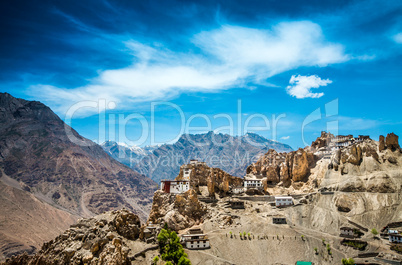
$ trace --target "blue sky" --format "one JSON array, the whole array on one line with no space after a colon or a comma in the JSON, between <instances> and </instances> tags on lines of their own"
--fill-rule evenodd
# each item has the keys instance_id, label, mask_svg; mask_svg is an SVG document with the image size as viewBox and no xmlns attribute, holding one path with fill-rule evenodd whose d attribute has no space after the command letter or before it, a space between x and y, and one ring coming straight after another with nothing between
<instances>
[{"instance_id":1,"label":"blue sky","mask_svg":"<svg viewBox=\"0 0 402 265\"><path fill-rule=\"evenodd\" d=\"M59 1L40 1L2 1L0 9L0 90L22 98L41 101L49 106L85 137L101 142L108 139L140 145L174 142L181 133L199 133L211 130L238 135L250 131L289 144L294 148L308 144L324 129L341 133L368 134L377 140L379 134L394 132L400 135L402 131L400 104L402 97L402 1L258 1Z\"/></svg>"}]
</instances>

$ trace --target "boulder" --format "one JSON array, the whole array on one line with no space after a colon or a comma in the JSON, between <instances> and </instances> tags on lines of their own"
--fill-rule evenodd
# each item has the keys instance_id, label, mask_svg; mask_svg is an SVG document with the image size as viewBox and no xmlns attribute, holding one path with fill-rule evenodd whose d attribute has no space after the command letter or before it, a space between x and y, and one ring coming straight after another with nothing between
<instances>
[{"instance_id":1,"label":"boulder","mask_svg":"<svg viewBox=\"0 0 402 265\"><path fill-rule=\"evenodd\" d=\"M335 202L335 206L336 206L338 211L343 212L350 212L353 208L356 202L354 197L350 195L346 194L341 194L340 196L336 197Z\"/></svg>"}]
</instances>

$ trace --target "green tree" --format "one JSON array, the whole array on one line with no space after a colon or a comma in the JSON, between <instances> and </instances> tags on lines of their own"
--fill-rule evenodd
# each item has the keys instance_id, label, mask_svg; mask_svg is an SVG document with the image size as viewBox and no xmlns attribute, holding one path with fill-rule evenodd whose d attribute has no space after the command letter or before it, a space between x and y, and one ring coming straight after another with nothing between
<instances>
[{"instance_id":1,"label":"green tree","mask_svg":"<svg viewBox=\"0 0 402 265\"><path fill-rule=\"evenodd\" d=\"M157 256L156 255L153 259L153 264L157 264L158 260L159 262L159 257Z\"/></svg>"},{"instance_id":2,"label":"green tree","mask_svg":"<svg viewBox=\"0 0 402 265\"><path fill-rule=\"evenodd\" d=\"M184 251L183 247L180 243L180 239L175 232L168 229L162 229L157 237L160 247L162 260L170 262L174 264L186 265L191 264L187 257L188 257Z\"/></svg>"},{"instance_id":3,"label":"green tree","mask_svg":"<svg viewBox=\"0 0 402 265\"><path fill-rule=\"evenodd\" d=\"M304 235L301 235L301 238L304 242Z\"/></svg>"},{"instance_id":4,"label":"green tree","mask_svg":"<svg viewBox=\"0 0 402 265\"><path fill-rule=\"evenodd\" d=\"M318 254L318 248L316 247L314 248L315 254Z\"/></svg>"},{"instance_id":5,"label":"green tree","mask_svg":"<svg viewBox=\"0 0 402 265\"><path fill-rule=\"evenodd\" d=\"M371 231L371 233L375 236L379 235L378 234L378 232L374 227Z\"/></svg>"},{"instance_id":6,"label":"green tree","mask_svg":"<svg viewBox=\"0 0 402 265\"><path fill-rule=\"evenodd\" d=\"M178 264L179 265L191 265L191 264L190 260L186 257L183 256L179 259Z\"/></svg>"}]
</instances>

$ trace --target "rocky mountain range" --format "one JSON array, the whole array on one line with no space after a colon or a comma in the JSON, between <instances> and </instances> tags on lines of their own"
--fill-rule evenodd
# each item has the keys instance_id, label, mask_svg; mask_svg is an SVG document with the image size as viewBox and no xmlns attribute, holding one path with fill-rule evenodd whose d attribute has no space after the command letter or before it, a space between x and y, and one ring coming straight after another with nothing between
<instances>
[{"instance_id":1,"label":"rocky mountain range","mask_svg":"<svg viewBox=\"0 0 402 265\"><path fill-rule=\"evenodd\" d=\"M247 166L255 161L270 149L274 149L278 152L285 152L292 151L292 148L288 145L267 139L257 134L251 133L241 136L232 136L225 134L216 134L212 131L204 134L183 134L176 143L153 147L149 147L139 150L137 146L135 149L109 141L101 146L115 159L131 167L135 170L145 175L158 182L162 179L174 179L177 175L182 164L187 164L191 159L195 159L206 162L208 166L219 168L235 176L242 177L245 175Z\"/></svg>"},{"instance_id":2,"label":"rocky mountain range","mask_svg":"<svg viewBox=\"0 0 402 265\"><path fill-rule=\"evenodd\" d=\"M76 220L78 216L91 216L105 211L124 207L138 214L141 218L146 219L150 210L152 197L156 183L110 157L100 146L81 136L73 129L64 123L50 108L39 102L15 98L6 93L0 93L0 181L2 213L0 219L0 245L1 253L7 256L25 249L29 251L38 247L45 240L49 239ZM81 144L71 141L71 137Z\"/></svg>"}]
</instances>

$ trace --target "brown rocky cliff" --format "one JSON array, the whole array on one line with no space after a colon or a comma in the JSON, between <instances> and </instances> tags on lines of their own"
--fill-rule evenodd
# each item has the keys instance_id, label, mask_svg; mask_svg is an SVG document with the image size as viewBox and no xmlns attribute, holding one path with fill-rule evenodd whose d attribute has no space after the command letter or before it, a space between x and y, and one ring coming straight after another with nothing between
<instances>
[{"instance_id":1,"label":"brown rocky cliff","mask_svg":"<svg viewBox=\"0 0 402 265\"><path fill-rule=\"evenodd\" d=\"M333 137L335 136L331 134L331 133L323 131L321 132L321 136L316 139L316 140L312 142L311 147L316 150L323 147L328 146L328 145Z\"/></svg>"},{"instance_id":2,"label":"brown rocky cliff","mask_svg":"<svg viewBox=\"0 0 402 265\"><path fill-rule=\"evenodd\" d=\"M262 178L266 179L267 184L277 184L282 181L285 186L289 186L293 182L298 182L306 180L310 173L310 168L314 167L315 163L317 159L312 152L307 149L299 149L299 150L286 153L278 153L274 150L270 150L255 163L250 165L247 169L247 174L254 175L258 178Z\"/></svg>"},{"instance_id":3,"label":"brown rocky cliff","mask_svg":"<svg viewBox=\"0 0 402 265\"><path fill-rule=\"evenodd\" d=\"M185 165L181 166L179 174L176 178L176 180L183 180L183 172L185 168L189 169L191 170L190 179L190 187L200 194L200 187L204 186L208 187L208 196L213 196L216 194L223 196L227 195L227 194L230 189L230 187L234 187L243 185L243 179L238 177L233 176L229 174L221 169L217 168L212 168L202 163L195 164Z\"/></svg>"},{"instance_id":4,"label":"brown rocky cliff","mask_svg":"<svg viewBox=\"0 0 402 265\"><path fill-rule=\"evenodd\" d=\"M379 149L380 153L381 151L385 150L385 139L383 135L380 135L379 138Z\"/></svg>"},{"instance_id":5,"label":"brown rocky cliff","mask_svg":"<svg viewBox=\"0 0 402 265\"><path fill-rule=\"evenodd\" d=\"M198 199L196 190L191 189L183 194L178 194L176 195L163 192L159 190L154 193L154 197L150 215L149 214L148 222L152 221L155 224L163 225L165 222L170 229L177 231L199 224L203 221L203 218L207 211L207 210Z\"/></svg>"},{"instance_id":6,"label":"brown rocky cliff","mask_svg":"<svg viewBox=\"0 0 402 265\"><path fill-rule=\"evenodd\" d=\"M399 137L393 133L389 133L391 134L387 134L387 136L385 142L387 148L393 151L398 150L400 150L400 147L398 141Z\"/></svg>"}]
</instances>

